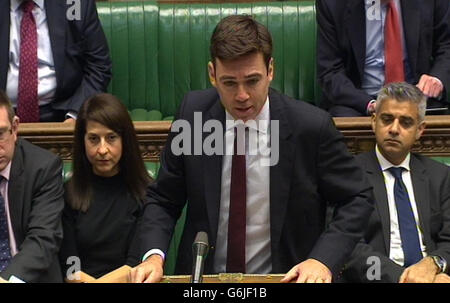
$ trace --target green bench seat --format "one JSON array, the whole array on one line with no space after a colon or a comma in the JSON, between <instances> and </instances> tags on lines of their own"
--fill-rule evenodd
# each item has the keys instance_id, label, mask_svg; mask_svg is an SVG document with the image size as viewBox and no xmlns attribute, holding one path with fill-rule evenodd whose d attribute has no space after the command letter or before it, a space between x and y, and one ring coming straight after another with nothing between
<instances>
[{"instance_id":1,"label":"green bench seat","mask_svg":"<svg viewBox=\"0 0 450 303\"><path fill-rule=\"evenodd\" d=\"M210 87L207 71L207 64L210 59L209 52L209 40L214 28L222 17L232 14L249 14L268 27L273 37L275 66L275 78L271 86L293 98L316 104L319 97L319 89L316 81L315 54L316 25L314 1L302 1L242 3L159 3L155 1L126 1L122 2L97 2L98 13L108 41L113 65L113 76L108 91L117 96L124 102L134 118L141 120L150 118L150 111L160 111L162 119L174 116L184 94L191 90L204 89Z\"/></svg>"}]
</instances>

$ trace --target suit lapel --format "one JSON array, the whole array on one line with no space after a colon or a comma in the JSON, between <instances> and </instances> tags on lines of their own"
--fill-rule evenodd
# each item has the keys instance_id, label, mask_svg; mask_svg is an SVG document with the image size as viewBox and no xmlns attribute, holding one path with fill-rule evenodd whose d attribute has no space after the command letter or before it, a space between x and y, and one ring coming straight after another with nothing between
<instances>
[{"instance_id":1,"label":"suit lapel","mask_svg":"<svg viewBox=\"0 0 450 303\"><path fill-rule=\"evenodd\" d=\"M354 52L357 65L360 77L362 79L366 54L366 14L364 1L360 0L352 0L348 1L348 5L344 22L346 24L344 25L347 32Z\"/></svg>"},{"instance_id":2,"label":"suit lapel","mask_svg":"<svg viewBox=\"0 0 450 303\"><path fill-rule=\"evenodd\" d=\"M416 73L416 69L420 31L421 24L420 23L420 5L417 0L401 0L403 25L406 46L410 64L412 74L415 75Z\"/></svg>"},{"instance_id":3,"label":"suit lapel","mask_svg":"<svg viewBox=\"0 0 450 303\"><path fill-rule=\"evenodd\" d=\"M7 75L9 64L9 44L10 38L9 40L10 32L10 1L2 0L4 1L0 1L0 42L1 40L0 47L0 89L6 90Z\"/></svg>"},{"instance_id":4,"label":"suit lapel","mask_svg":"<svg viewBox=\"0 0 450 303\"><path fill-rule=\"evenodd\" d=\"M206 204L212 239L211 245L215 245L218 227L221 192L222 161L223 155L216 155L208 156L203 154L202 156L204 184L205 188L205 194ZM203 123L211 119L221 121L223 128L223 133L222 138L224 138L225 126L225 111L220 101L219 97L217 97L217 101L209 112L205 113L205 115ZM203 143L208 134L202 132L203 134Z\"/></svg>"},{"instance_id":5,"label":"suit lapel","mask_svg":"<svg viewBox=\"0 0 450 303\"><path fill-rule=\"evenodd\" d=\"M385 182L383 174L375 152L371 152L369 155L369 160L366 164L366 170L369 180L372 185L375 198L375 203L382 225L382 229L384 242L387 255L389 255L390 251L390 215L388 202L387 193Z\"/></svg>"},{"instance_id":6,"label":"suit lapel","mask_svg":"<svg viewBox=\"0 0 450 303\"><path fill-rule=\"evenodd\" d=\"M66 20L66 12L67 8L65 4L67 1L55 0L45 0L45 7L47 20L50 39L53 57L54 61L57 84L57 87L62 87L62 82L64 71L64 64L66 41L66 28L65 24ZM60 95L57 91L55 95Z\"/></svg>"},{"instance_id":7,"label":"suit lapel","mask_svg":"<svg viewBox=\"0 0 450 303\"><path fill-rule=\"evenodd\" d=\"M279 160L277 164L270 167L270 219L271 239L272 255L277 247L280 239L288 202L291 182L291 177L293 170L294 153L295 145L290 139L291 135L291 128L286 118L280 94L271 89L269 94L270 114L270 121L279 121ZM276 140L277 136L274 130L273 123L271 122L271 141Z\"/></svg>"},{"instance_id":8,"label":"suit lapel","mask_svg":"<svg viewBox=\"0 0 450 303\"><path fill-rule=\"evenodd\" d=\"M22 236L22 231L21 227L23 222L22 223L21 217L23 206L23 194L24 176L23 159L21 142L19 138L15 148L15 150L11 166L10 177L8 183L8 198L11 220L11 221L16 239L21 238Z\"/></svg>"},{"instance_id":9,"label":"suit lapel","mask_svg":"<svg viewBox=\"0 0 450 303\"><path fill-rule=\"evenodd\" d=\"M430 237L430 228L429 224L430 212L429 189L428 185L429 181L425 168L419 160L411 153L411 160L410 164L411 172L411 178L413 186L414 195L416 203L420 225L421 231L424 238L425 245L428 247L433 243Z\"/></svg>"}]
</instances>

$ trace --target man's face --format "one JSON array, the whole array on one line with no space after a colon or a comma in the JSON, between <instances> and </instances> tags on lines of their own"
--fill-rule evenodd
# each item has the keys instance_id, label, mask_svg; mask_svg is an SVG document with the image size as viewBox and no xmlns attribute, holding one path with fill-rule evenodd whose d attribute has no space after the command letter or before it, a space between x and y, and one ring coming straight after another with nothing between
<instances>
[{"instance_id":1,"label":"man's face","mask_svg":"<svg viewBox=\"0 0 450 303\"><path fill-rule=\"evenodd\" d=\"M208 68L211 84L216 87L220 96L222 104L233 117L236 120L240 119L244 121L250 120L254 120L261 110L266 101L270 84L273 78L273 62L271 58L268 71L264 61L262 53L254 53L232 60L221 60L216 58L215 68L211 61L208 65Z\"/></svg>"},{"instance_id":2,"label":"man's face","mask_svg":"<svg viewBox=\"0 0 450 303\"><path fill-rule=\"evenodd\" d=\"M5 107L0 107L0 171L4 169L9 163L13 157L14 152L15 148L15 143L17 139L17 135L19 120L17 117L14 117L12 125L8 118L8 113Z\"/></svg>"},{"instance_id":3,"label":"man's face","mask_svg":"<svg viewBox=\"0 0 450 303\"><path fill-rule=\"evenodd\" d=\"M392 98L383 102L377 114L372 116L372 128L375 133L377 143L380 151L387 160L398 166L407 156L416 140L420 138L425 128L425 122L419 123L418 116L418 106L411 102L398 102Z\"/></svg>"}]
</instances>

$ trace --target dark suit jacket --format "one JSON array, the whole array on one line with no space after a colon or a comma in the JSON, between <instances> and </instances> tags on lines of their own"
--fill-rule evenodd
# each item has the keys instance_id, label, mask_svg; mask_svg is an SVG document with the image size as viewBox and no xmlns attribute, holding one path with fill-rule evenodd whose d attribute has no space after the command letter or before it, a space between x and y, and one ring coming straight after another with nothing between
<instances>
[{"instance_id":1,"label":"dark suit jacket","mask_svg":"<svg viewBox=\"0 0 450 303\"><path fill-rule=\"evenodd\" d=\"M353 108L364 115L366 114L367 104L373 98L360 89L363 77L366 53L366 24L365 1L361 0L316 0L318 29L317 44L317 59L318 77L323 92L321 106L327 108L337 104ZM411 70L414 77L413 84L417 84L422 74L429 74L440 79L447 90L450 86L450 2L446 0L401 0L404 32ZM442 100L447 100L445 93Z\"/></svg>"},{"instance_id":2,"label":"dark suit jacket","mask_svg":"<svg viewBox=\"0 0 450 303\"><path fill-rule=\"evenodd\" d=\"M370 196L371 189L361 170L348 152L342 136L336 129L330 116L325 112L304 102L294 100L271 89L269 93L271 120L279 120L279 162L270 168L270 228L272 267L273 273L284 273L300 262L308 258L314 258L327 265L334 274L338 273L361 236L368 217L373 208ZM186 223L179 249L176 269L177 273L190 273L192 268L192 245L197 231L206 231L209 236L211 249L205 267L205 272L212 273L218 226L221 189L222 156L190 155L174 156L170 147L176 132L171 132L161 158L161 164L157 180L149 187L142 225L142 253L157 247L167 252L174 225L184 206L188 200ZM185 97L175 118L186 120L194 126L194 112L201 112L203 121L214 119L225 125L225 111L220 101L217 91L213 89L190 92ZM336 205L338 215L324 234L327 201ZM204 133L203 138L211 134Z\"/></svg>"},{"instance_id":3,"label":"dark suit jacket","mask_svg":"<svg viewBox=\"0 0 450 303\"><path fill-rule=\"evenodd\" d=\"M8 189L9 208L15 238L18 250L18 254L13 257L9 265L1 274L4 279L9 279L13 275L26 282L61 282L62 278L57 256L62 238L61 214L64 207L62 177L62 162L57 156L30 143L19 138L16 144L11 167Z\"/></svg>"},{"instance_id":4,"label":"dark suit jacket","mask_svg":"<svg viewBox=\"0 0 450 303\"><path fill-rule=\"evenodd\" d=\"M44 0L50 38L55 67L57 85L55 99L52 103L53 110L73 111L77 112L84 101L94 94L105 91L111 77L111 64L107 42L99 21L94 0L85 0L79 1L81 8L81 16L80 20L69 21L66 16L66 12L73 4L66 4L67 1L55 0ZM10 1L0 1L0 48L0 89L5 90L9 63Z\"/></svg>"},{"instance_id":5,"label":"dark suit jacket","mask_svg":"<svg viewBox=\"0 0 450 303\"><path fill-rule=\"evenodd\" d=\"M423 235L427 253L441 256L450 262L450 168L445 165L418 154L412 154L410 162L411 175L420 224ZM364 169L373 187L375 199L375 209L370 218L369 225L366 231L363 243L357 245L344 272L344 277L347 281L360 282L369 282L366 276L367 269L374 264L366 265L367 258L371 256L379 256L381 263L381 282L398 282L404 268L398 265L389 259L390 239L390 219L386 188L382 172L375 152L368 152L357 156L358 161Z\"/></svg>"}]
</instances>

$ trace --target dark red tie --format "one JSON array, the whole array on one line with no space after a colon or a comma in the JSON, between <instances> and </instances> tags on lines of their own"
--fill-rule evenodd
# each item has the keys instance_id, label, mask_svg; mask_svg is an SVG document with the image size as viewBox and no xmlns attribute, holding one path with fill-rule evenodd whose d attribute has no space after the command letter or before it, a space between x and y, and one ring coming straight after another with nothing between
<instances>
[{"instance_id":1,"label":"dark red tie","mask_svg":"<svg viewBox=\"0 0 450 303\"><path fill-rule=\"evenodd\" d=\"M240 130L235 130L234 151L232 158L231 183L230 188L230 203L228 227L227 260L227 272L236 273L245 273L246 269L245 262L245 249L246 227L246 173L245 138L245 130L243 126ZM239 135L240 140L236 140Z\"/></svg>"},{"instance_id":2,"label":"dark red tie","mask_svg":"<svg viewBox=\"0 0 450 303\"><path fill-rule=\"evenodd\" d=\"M23 12L20 31L20 52L19 75L18 97L17 106L17 114L20 118L21 122L39 122L38 89L38 70L37 47L37 34L36 23L32 11L35 5L33 1L24 1L21 7Z\"/></svg>"},{"instance_id":3,"label":"dark red tie","mask_svg":"<svg viewBox=\"0 0 450 303\"><path fill-rule=\"evenodd\" d=\"M385 84L396 82L403 82L405 78L404 72L403 55L402 38L400 30L399 17L398 13L392 0L387 3L387 14L385 22Z\"/></svg>"}]
</instances>

